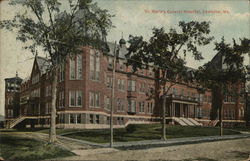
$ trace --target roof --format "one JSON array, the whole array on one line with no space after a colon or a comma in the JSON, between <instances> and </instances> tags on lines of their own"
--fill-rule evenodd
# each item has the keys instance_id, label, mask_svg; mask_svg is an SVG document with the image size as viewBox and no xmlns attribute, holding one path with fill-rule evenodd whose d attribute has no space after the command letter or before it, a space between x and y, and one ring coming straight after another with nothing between
<instances>
[{"instance_id":1,"label":"roof","mask_svg":"<svg viewBox=\"0 0 250 161\"><path fill-rule=\"evenodd\" d=\"M20 77L16 76L17 77L5 78L5 81L10 82L14 82L21 83L22 81L22 79Z\"/></svg>"},{"instance_id":2,"label":"roof","mask_svg":"<svg viewBox=\"0 0 250 161\"><path fill-rule=\"evenodd\" d=\"M41 71L42 74L46 73L46 72L49 68L50 67L50 63L47 58L42 57L38 56L36 56L36 60L40 71Z\"/></svg>"},{"instance_id":3,"label":"roof","mask_svg":"<svg viewBox=\"0 0 250 161\"><path fill-rule=\"evenodd\" d=\"M127 46L120 46L118 45L120 44L116 44L116 48L117 47L119 46L119 50L118 58L126 59L125 58L127 57L125 56L128 52L128 51L126 47ZM110 42L107 42L108 46L110 50L108 53L110 55L114 56L114 52L115 44Z\"/></svg>"}]
</instances>

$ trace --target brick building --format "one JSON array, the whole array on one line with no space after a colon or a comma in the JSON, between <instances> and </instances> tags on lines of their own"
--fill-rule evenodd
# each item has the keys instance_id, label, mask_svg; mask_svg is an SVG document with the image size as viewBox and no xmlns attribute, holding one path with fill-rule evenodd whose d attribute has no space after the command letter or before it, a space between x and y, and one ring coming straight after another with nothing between
<instances>
[{"instance_id":1,"label":"brick building","mask_svg":"<svg viewBox=\"0 0 250 161\"><path fill-rule=\"evenodd\" d=\"M112 74L115 43L107 43L111 52L104 54L90 47L83 47L83 53L75 56L74 58L68 58L65 64L60 67L58 76L57 109L57 127L62 128L109 128L112 85L113 78ZM115 90L114 127L123 127L131 123L148 123L159 122L161 118L160 113L160 108L154 106L154 100L150 98L150 94L154 87L155 81L152 69L145 70L141 70L134 72L130 66L126 66L126 59L125 55L127 52L125 39L121 39L118 46L118 58L116 62ZM44 127L49 126L50 120L51 96L51 74L49 70L49 63L46 58L36 56L34 62L32 71L30 77L23 80L21 86L19 94L20 102L19 116L13 116L12 122L9 122L9 127L21 126ZM195 84L179 82L171 88L171 95L168 97L166 114L168 123L174 123L184 125L197 125L198 121L208 125L211 107L212 97L210 89L203 93L199 93ZM226 114L224 119L242 121L243 118L235 116L230 118ZM238 107L239 101L233 104ZM229 106L234 110L236 108Z\"/></svg>"}]
</instances>

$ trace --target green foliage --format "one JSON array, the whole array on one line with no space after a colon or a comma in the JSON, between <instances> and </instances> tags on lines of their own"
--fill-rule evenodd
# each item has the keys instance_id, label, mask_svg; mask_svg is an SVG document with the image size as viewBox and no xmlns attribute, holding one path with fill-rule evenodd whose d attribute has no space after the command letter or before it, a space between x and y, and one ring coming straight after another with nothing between
<instances>
[{"instance_id":1,"label":"green foliage","mask_svg":"<svg viewBox=\"0 0 250 161\"><path fill-rule=\"evenodd\" d=\"M243 63L244 59L244 55L249 53L250 49L250 40L245 38L241 39L238 45L233 38L233 45L225 43L224 37L220 42L215 44L215 50L218 52L215 58L211 61L200 67L195 73L197 81L205 87L213 89L213 94L217 96L213 96L213 101L211 115L211 119L215 119L217 114L217 110L222 107L223 96L226 94L229 94L235 97L240 95L238 87L233 86L234 84L237 86L237 84L245 82L247 74L247 69ZM228 88L231 83L232 88Z\"/></svg>"},{"instance_id":2,"label":"green foliage","mask_svg":"<svg viewBox=\"0 0 250 161\"><path fill-rule=\"evenodd\" d=\"M37 51L37 47L41 47L48 55L53 66L56 65L64 61L67 55L77 54L82 52L82 46L86 45L90 45L105 52L108 50L107 46L105 42L108 31L113 27L111 20L112 15L109 14L107 10L103 10L90 0L68 0L68 8L63 10L61 3L57 0L11 0L9 4L18 7L23 7L27 11L23 13L17 13L13 20L6 20L0 21L0 27L9 30L17 29L17 40L21 41L25 44L24 48L30 50L34 55Z\"/></svg>"},{"instance_id":3,"label":"green foliage","mask_svg":"<svg viewBox=\"0 0 250 161\"><path fill-rule=\"evenodd\" d=\"M213 60L200 67L199 68L196 73L197 78L198 81L207 87L211 87L209 88L221 86L227 83L234 83L240 81L244 81L246 77L247 72L246 68L243 63L245 54L249 53L250 49L250 40L246 39L247 38L241 39L240 40L240 44L237 44L234 39L234 44L232 47L230 44L226 44L224 39L223 37L220 43L215 43L215 49L218 53L219 58L218 56L217 59L221 62L217 63L216 64Z\"/></svg>"},{"instance_id":4,"label":"green foliage","mask_svg":"<svg viewBox=\"0 0 250 161\"><path fill-rule=\"evenodd\" d=\"M147 41L143 40L143 36L134 36L130 35L129 40L129 45L127 57L129 57L128 64L133 66L133 70L152 67L156 73L156 71L161 71L161 75L160 73L158 78L163 84L163 87L166 82L175 82L181 78L186 80L191 79L187 77L188 75L187 69L185 66L185 58L188 54L192 54L195 60L199 60L203 59L201 52L198 51L197 46L206 45L212 41L213 37L209 37L208 34L210 33L209 26L209 22L197 22L195 21L187 22L179 21L179 27L181 28L181 32L177 32L176 30L172 28L167 32L162 28L153 28L153 36Z\"/></svg>"}]
</instances>

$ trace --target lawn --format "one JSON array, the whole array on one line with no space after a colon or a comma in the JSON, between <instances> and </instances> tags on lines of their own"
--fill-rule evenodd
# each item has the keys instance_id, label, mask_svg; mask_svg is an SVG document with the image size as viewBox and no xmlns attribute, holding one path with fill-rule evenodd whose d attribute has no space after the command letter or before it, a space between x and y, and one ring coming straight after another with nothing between
<instances>
[{"instance_id":1,"label":"lawn","mask_svg":"<svg viewBox=\"0 0 250 161\"><path fill-rule=\"evenodd\" d=\"M127 128L123 129L114 129L114 141L117 142L138 141L143 140L150 140L161 139L161 125L159 124L152 124L150 125L146 124L140 125L129 125ZM190 127L178 126L167 126L166 135L167 133L167 138L174 138L191 137L206 136L210 136L219 135L221 129L217 128L207 127L194 127L188 126ZM101 143L105 143L109 142L110 134L109 129L105 129L101 130L81 130L80 132L72 133L67 134L66 131L64 134L61 130L61 134L64 136L77 139L84 140L92 142ZM224 135L228 135L241 134L238 132L227 129L224 130Z\"/></svg>"},{"instance_id":2,"label":"lawn","mask_svg":"<svg viewBox=\"0 0 250 161\"><path fill-rule=\"evenodd\" d=\"M137 125L130 125L126 128L114 129L114 141L117 142L140 141L143 140L152 140L161 139L161 124L139 124ZM57 134L76 139L99 143L108 143L110 138L110 129L90 129L92 130L84 129L57 129ZM220 135L220 129L217 127L212 127L190 126L179 126L167 125L166 133L168 138L177 138L188 137L209 136ZM34 132L49 133L49 129L23 129L19 130L11 130L7 132L15 132ZM228 129L224 129L224 135L229 135L240 134L239 132L232 130Z\"/></svg>"},{"instance_id":3,"label":"lawn","mask_svg":"<svg viewBox=\"0 0 250 161\"><path fill-rule=\"evenodd\" d=\"M57 146L40 141L9 134L1 134L0 139L0 156L7 160L26 160L24 161L31 160L38 160L54 158L59 157L63 157L75 155L72 152L68 151Z\"/></svg>"}]
</instances>

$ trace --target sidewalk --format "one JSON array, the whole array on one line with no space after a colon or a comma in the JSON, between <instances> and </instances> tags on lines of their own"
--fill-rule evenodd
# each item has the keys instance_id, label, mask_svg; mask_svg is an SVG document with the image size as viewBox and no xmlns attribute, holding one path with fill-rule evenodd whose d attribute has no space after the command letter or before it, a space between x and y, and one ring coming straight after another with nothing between
<instances>
[{"instance_id":1,"label":"sidewalk","mask_svg":"<svg viewBox=\"0 0 250 161\"><path fill-rule=\"evenodd\" d=\"M195 143L208 142L216 141L229 140L235 139L246 138L250 137L250 134L242 134L240 135L234 135L214 136L209 136L195 137L179 138L167 139L166 141L160 140L148 140L140 141L120 142L114 142L113 147L113 148L122 149L144 149L152 147L159 147L176 145L191 144ZM109 148L109 143L94 143L86 141L70 138L62 136L57 136L60 138L62 138L66 140L73 141L80 143L89 145L93 146L97 148Z\"/></svg>"}]
</instances>

